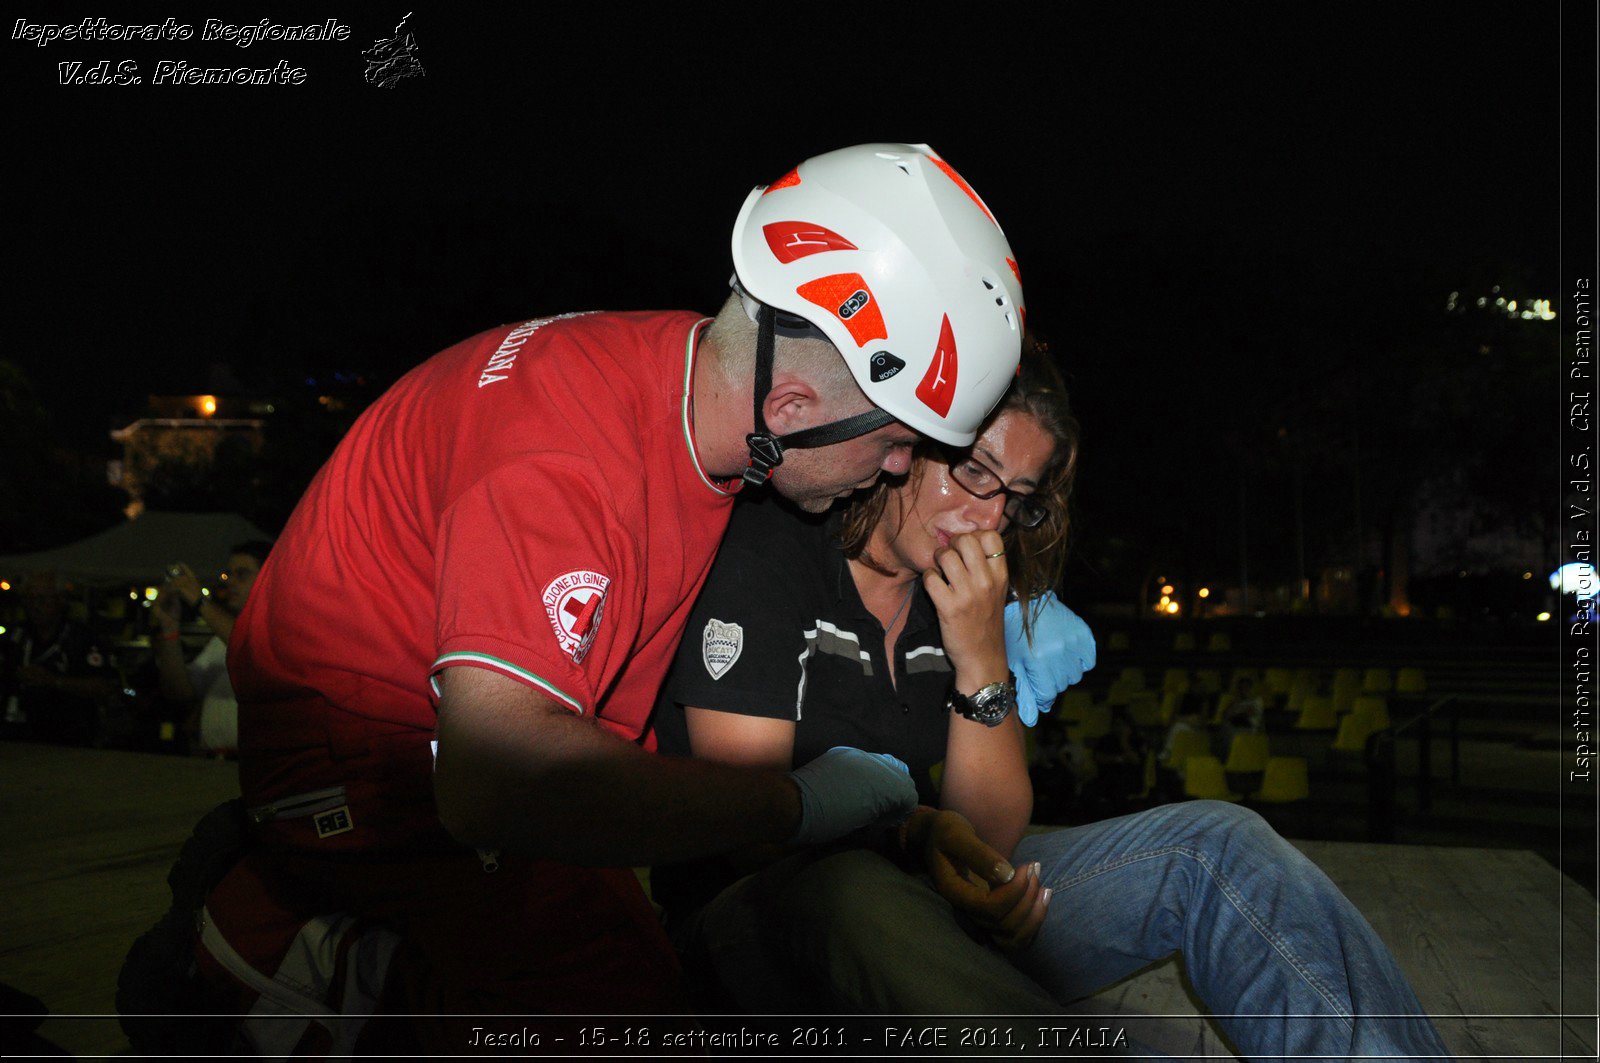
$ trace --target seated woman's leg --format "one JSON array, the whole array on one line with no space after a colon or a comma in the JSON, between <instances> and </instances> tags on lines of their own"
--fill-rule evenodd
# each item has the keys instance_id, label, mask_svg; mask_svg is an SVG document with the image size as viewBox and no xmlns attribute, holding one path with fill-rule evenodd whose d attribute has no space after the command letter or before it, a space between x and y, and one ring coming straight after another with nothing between
<instances>
[{"instance_id":1,"label":"seated woman's leg","mask_svg":"<svg viewBox=\"0 0 1600 1063\"><path fill-rule=\"evenodd\" d=\"M1156 960L1181 951L1191 980L1237 1047L1251 1057L1305 1054L1342 1058L1357 1055L1449 1055L1386 946L1327 876L1253 812L1224 802L1196 801L1023 839L1013 863L1041 862L1043 883L1054 891L1044 926L1030 948L1016 958L1019 966L1064 1002L1080 999Z\"/></svg>"},{"instance_id":2,"label":"seated woman's leg","mask_svg":"<svg viewBox=\"0 0 1600 1063\"><path fill-rule=\"evenodd\" d=\"M951 908L924 879L909 874L875 853L862 849L817 856L807 855L783 861L732 886L705 908L697 930L723 983L747 1009L796 1011L796 1002L775 1002L759 988L784 985L772 977L773 968L793 968L832 1008L855 1012L907 1014L1035 1014L1060 1012L1051 996L992 948L970 937Z\"/></svg>"}]
</instances>

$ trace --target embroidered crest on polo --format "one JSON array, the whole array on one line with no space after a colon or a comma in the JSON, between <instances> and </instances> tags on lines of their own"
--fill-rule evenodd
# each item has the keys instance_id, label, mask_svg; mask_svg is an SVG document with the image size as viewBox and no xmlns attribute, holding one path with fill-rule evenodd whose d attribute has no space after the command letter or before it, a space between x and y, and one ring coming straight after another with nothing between
<instances>
[{"instance_id":1,"label":"embroidered crest on polo","mask_svg":"<svg viewBox=\"0 0 1600 1063\"><path fill-rule=\"evenodd\" d=\"M544 589L542 599L559 644L575 663L581 663L591 647L602 618L605 597L611 578L590 570L574 570L552 580Z\"/></svg>"},{"instance_id":2,"label":"embroidered crest on polo","mask_svg":"<svg viewBox=\"0 0 1600 1063\"><path fill-rule=\"evenodd\" d=\"M717 680L734 665L742 652L743 640L742 626L735 623L726 623L710 618L703 631L702 644L702 658L708 672L713 680Z\"/></svg>"}]
</instances>

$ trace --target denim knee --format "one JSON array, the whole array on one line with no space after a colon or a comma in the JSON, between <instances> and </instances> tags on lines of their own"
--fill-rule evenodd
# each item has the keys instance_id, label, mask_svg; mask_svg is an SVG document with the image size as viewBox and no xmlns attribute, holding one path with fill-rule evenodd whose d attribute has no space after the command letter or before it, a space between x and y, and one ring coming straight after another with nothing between
<instances>
[{"instance_id":1,"label":"denim knee","mask_svg":"<svg viewBox=\"0 0 1600 1063\"><path fill-rule=\"evenodd\" d=\"M1222 831L1232 835L1263 836L1278 837L1268 822L1253 810L1231 802L1207 799L1183 802L1160 807L1171 810L1175 820L1202 831Z\"/></svg>"}]
</instances>

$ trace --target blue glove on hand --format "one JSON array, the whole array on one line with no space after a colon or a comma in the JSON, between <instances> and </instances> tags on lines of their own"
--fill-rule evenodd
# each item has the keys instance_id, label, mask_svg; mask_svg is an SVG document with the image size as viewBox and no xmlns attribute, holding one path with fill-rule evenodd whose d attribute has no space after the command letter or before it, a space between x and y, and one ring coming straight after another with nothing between
<instances>
[{"instance_id":1,"label":"blue glove on hand","mask_svg":"<svg viewBox=\"0 0 1600 1063\"><path fill-rule=\"evenodd\" d=\"M800 828L790 844L809 845L831 841L865 827L895 823L906 818L918 806L918 795L905 764L892 756L837 745L790 775L800 789L802 808Z\"/></svg>"},{"instance_id":2,"label":"blue glove on hand","mask_svg":"<svg viewBox=\"0 0 1600 1063\"><path fill-rule=\"evenodd\" d=\"M1079 681L1096 663L1095 639L1084 621L1063 604L1053 592L1032 601L1032 641L1025 636L1021 603L1013 600L1004 610L1004 633L1009 666L1016 677L1018 714L1025 726L1034 726L1040 713L1048 712L1061 692Z\"/></svg>"}]
</instances>

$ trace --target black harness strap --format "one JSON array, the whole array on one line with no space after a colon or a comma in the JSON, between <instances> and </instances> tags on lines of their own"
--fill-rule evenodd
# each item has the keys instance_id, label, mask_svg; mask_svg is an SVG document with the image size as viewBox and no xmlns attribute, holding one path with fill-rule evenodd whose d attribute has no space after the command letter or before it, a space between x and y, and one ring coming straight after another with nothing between
<instances>
[{"instance_id":1,"label":"black harness strap","mask_svg":"<svg viewBox=\"0 0 1600 1063\"><path fill-rule=\"evenodd\" d=\"M831 445L864 435L894 422L895 418L882 409L877 408L827 424L805 429L779 437L769 431L764 420L763 405L772 385L776 321L776 312L764 304L759 311L754 390L753 419L754 431L747 436L749 463L741 478L754 486L765 483L782 463L785 447L806 448Z\"/></svg>"}]
</instances>

